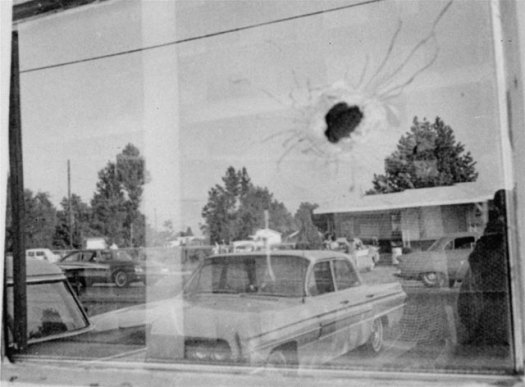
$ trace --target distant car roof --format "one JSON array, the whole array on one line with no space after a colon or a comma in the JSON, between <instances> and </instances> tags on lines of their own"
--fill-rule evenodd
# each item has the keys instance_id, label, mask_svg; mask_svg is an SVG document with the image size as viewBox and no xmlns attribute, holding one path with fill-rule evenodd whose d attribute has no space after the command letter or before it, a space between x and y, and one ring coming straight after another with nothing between
<instances>
[{"instance_id":1,"label":"distant car roof","mask_svg":"<svg viewBox=\"0 0 525 387\"><path fill-rule=\"evenodd\" d=\"M331 250L272 250L270 253L272 257L294 256L304 258L312 262L317 262L317 261L329 258L339 257L348 259L350 257L348 255L337 251ZM267 253L264 251L257 251L255 252L231 253L225 254L221 254L215 255L205 258L206 260L211 259L215 259L219 257L231 257L236 258L249 256L252 257L257 257L259 256L266 257Z\"/></svg>"},{"instance_id":2,"label":"distant car roof","mask_svg":"<svg viewBox=\"0 0 525 387\"><path fill-rule=\"evenodd\" d=\"M459 232L447 234L435 239L451 239L461 237L466 237L470 236L479 237L483 234L480 232L470 231L472 232L467 231L465 232Z\"/></svg>"},{"instance_id":3,"label":"distant car roof","mask_svg":"<svg viewBox=\"0 0 525 387\"><path fill-rule=\"evenodd\" d=\"M100 249L95 248L91 249L86 249L74 250L67 253L63 258L75 254L87 252L99 252L112 253L113 251L117 251L119 250L104 249Z\"/></svg>"},{"instance_id":4,"label":"distant car roof","mask_svg":"<svg viewBox=\"0 0 525 387\"><path fill-rule=\"evenodd\" d=\"M46 281L61 280L66 279L61 269L54 264L47 261L30 258L26 258L26 274L27 282L38 282L46 280ZM7 279L8 283L13 283L13 260L12 256L6 256L6 265Z\"/></svg>"}]
</instances>

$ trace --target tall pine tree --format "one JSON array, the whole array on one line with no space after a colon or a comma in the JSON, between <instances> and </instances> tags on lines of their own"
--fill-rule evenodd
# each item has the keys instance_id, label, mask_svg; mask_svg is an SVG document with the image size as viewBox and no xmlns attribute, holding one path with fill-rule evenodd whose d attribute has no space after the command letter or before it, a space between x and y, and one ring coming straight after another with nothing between
<instances>
[{"instance_id":1,"label":"tall pine tree","mask_svg":"<svg viewBox=\"0 0 525 387\"><path fill-rule=\"evenodd\" d=\"M431 123L425 119L421 122L415 117L410 131L401 137L397 146L397 150L385 159L385 174L374 174L373 187L367 194L399 192L408 189L450 185L462 182L471 182L477 180L478 174L475 169L475 163L470 152L465 152L465 146L461 143L456 141L453 130L438 117Z\"/></svg>"}]
</instances>

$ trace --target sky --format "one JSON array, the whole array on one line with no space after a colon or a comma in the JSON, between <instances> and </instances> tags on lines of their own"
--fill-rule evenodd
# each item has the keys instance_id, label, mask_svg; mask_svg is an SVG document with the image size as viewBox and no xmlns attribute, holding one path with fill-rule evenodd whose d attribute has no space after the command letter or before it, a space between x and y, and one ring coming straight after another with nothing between
<instances>
[{"instance_id":1,"label":"sky","mask_svg":"<svg viewBox=\"0 0 525 387\"><path fill-rule=\"evenodd\" d=\"M238 1L159 1L135 2L115 0L68 11L19 24L20 42L22 116L25 187L48 193L56 205L67 195L67 161L71 162L71 190L89 203L98 181L97 173L129 143L136 145L144 156L152 179L146 186L143 208L151 225L160 228L166 219L182 230L190 227L197 232L209 188L218 183L228 167L246 168L254 183L269 189L293 214L301 202L324 204L354 200L370 187L374 173L383 173L384 158L394 151L399 137L409 130L414 116L432 121L439 115L476 159L480 185L497 186L503 184L501 135L489 8L485 2L454 1L447 9L448 1L390 1L347 7L357 1L242 2ZM345 99L369 102L363 134L356 143L331 147L319 133L318 117L323 117L326 106L318 102L320 87L330 91L342 84L368 86L364 91L347 86ZM399 95L387 99L381 92L401 84ZM393 114L381 115L387 105ZM335 7L337 11L319 13Z\"/></svg>"}]
</instances>

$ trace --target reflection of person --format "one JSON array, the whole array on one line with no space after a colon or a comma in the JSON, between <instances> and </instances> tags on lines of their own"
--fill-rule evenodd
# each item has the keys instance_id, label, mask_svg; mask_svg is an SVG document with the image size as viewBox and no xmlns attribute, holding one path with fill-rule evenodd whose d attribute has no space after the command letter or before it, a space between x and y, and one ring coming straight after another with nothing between
<instances>
[{"instance_id":1,"label":"reflection of person","mask_svg":"<svg viewBox=\"0 0 525 387\"><path fill-rule=\"evenodd\" d=\"M329 249L333 250L337 250L339 246L338 241L337 243L335 234L332 234L330 240L329 245Z\"/></svg>"},{"instance_id":2,"label":"reflection of person","mask_svg":"<svg viewBox=\"0 0 525 387\"><path fill-rule=\"evenodd\" d=\"M488 222L482 236L477 242L473 251L469 257L469 270L461 286L458 302L458 311L462 330L457 332L459 343L468 346L501 346L508 347L510 334L510 317L508 267L508 248L507 244L505 190L496 191L493 201L490 206Z\"/></svg>"}]
</instances>

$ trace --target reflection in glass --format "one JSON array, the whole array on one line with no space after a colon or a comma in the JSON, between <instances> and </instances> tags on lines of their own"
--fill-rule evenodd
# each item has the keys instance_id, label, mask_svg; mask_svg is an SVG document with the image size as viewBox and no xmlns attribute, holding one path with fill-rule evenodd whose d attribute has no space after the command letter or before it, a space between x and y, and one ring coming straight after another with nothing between
<instances>
[{"instance_id":1,"label":"reflection in glass","mask_svg":"<svg viewBox=\"0 0 525 387\"><path fill-rule=\"evenodd\" d=\"M505 210L500 189L510 182L504 181L501 133L496 78L490 1L440 1L235 2L219 1L140 2L108 1L19 23L26 194L28 247L58 249L67 264L80 259L88 242L101 239L103 255L120 257L134 268L121 281L105 258L94 263L102 278L85 281L79 293L95 329L30 351L71 359L99 359L109 357L136 362L232 364L254 367L343 368L410 370L510 370L512 355ZM56 287L48 286L29 307L31 338L39 338L81 326ZM71 159L73 196L66 198L64 167ZM87 269L78 267L69 279L89 278Z\"/></svg>"}]
</instances>

